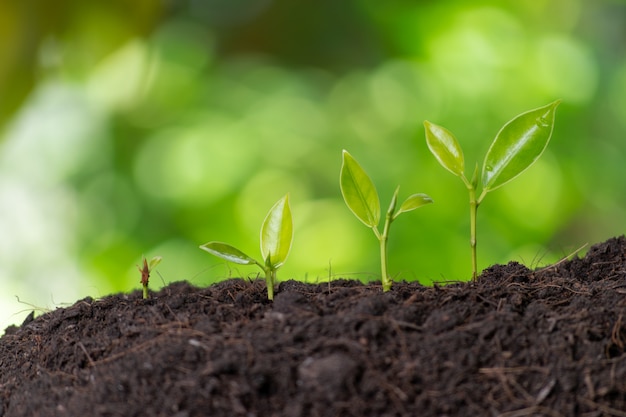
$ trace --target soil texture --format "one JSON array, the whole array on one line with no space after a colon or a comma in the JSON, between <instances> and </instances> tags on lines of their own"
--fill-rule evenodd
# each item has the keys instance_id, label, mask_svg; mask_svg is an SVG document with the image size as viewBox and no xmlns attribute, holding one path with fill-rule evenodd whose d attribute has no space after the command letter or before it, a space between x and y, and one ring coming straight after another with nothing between
<instances>
[{"instance_id":1,"label":"soil texture","mask_svg":"<svg viewBox=\"0 0 626 417\"><path fill-rule=\"evenodd\" d=\"M0 417L35 416L238 416L247 417L280 416L299 417L366 416L626 416L626 239L622 236L591 247L587 255L533 271L515 262L486 269L475 283L456 283L427 287L414 283L395 283L391 291L383 294L379 285L340 280L318 285L289 281L280 284L273 302L267 301L264 281L230 280L203 289L176 282L143 301L140 291L95 299L87 298L8 329L0 341Z\"/></svg>"}]
</instances>

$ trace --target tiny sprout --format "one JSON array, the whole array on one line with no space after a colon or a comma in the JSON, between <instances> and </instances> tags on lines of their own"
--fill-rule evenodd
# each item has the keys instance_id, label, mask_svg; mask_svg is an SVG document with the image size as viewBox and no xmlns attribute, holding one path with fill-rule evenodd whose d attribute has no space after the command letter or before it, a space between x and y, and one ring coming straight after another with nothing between
<instances>
[{"instance_id":1,"label":"tiny sprout","mask_svg":"<svg viewBox=\"0 0 626 417\"><path fill-rule=\"evenodd\" d=\"M284 263L289 253L293 238L293 224L289 201L289 193L276 203L269 211L261 227L260 240L260 248L263 259L262 263L250 257L238 249L225 243L212 241L200 246L200 248L213 255L237 264L248 265L254 264L260 267L265 273L268 299L273 300L276 272Z\"/></svg>"},{"instance_id":2,"label":"tiny sprout","mask_svg":"<svg viewBox=\"0 0 626 417\"><path fill-rule=\"evenodd\" d=\"M456 176L460 177L469 192L470 206L470 242L472 254L473 280L477 279L476 240L476 219L477 209L487 193L496 189L507 183L522 173L539 158L547 146L553 131L556 108L560 103L560 99L551 104L520 114L505 124L497 134L487 152L483 163L481 181L482 189L481 193L477 199L478 169L477 163L470 181L465 175L464 159L462 150L455 136L445 128L426 121L424 122L427 145L432 153L442 166Z\"/></svg>"},{"instance_id":3,"label":"tiny sprout","mask_svg":"<svg viewBox=\"0 0 626 417\"><path fill-rule=\"evenodd\" d=\"M380 250L382 281L383 291L389 291L392 285L392 280L388 274L387 267L387 244L390 225L400 214L414 210L433 201L427 194L413 194L404 201L397 210L397 198L399 190L399 185L395 191L387 212L382 234L378 229L381 214L379 197L373 182L364 170L345 149L342 155L342 164L340 176L340 188L346 205L361 222L372 229L380 244Z\"/></svg>"},{"instance_id":4,"label":"tiny sprout","mask_svg":"<svg viewBox=\"0 0 626 417\"><path fill-rule=\"evenodd\" d=\"M161 261L162 257L158 256L154 256L149 262L143 257L143 268L137 267L141 275L141 282L143 289L143 299L149 299L148 287L150 274L154 269Z\"/></svg>"}]
</instances>

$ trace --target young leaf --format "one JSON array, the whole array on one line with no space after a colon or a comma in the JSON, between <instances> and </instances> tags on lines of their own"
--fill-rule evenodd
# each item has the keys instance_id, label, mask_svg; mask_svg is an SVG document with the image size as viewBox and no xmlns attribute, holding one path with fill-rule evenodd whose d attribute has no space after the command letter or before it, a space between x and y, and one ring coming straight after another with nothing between
<instances>
[{"instance_id":1,"label":"young leaf","mask_svg":"<svg viewBox=\"0 0 626 417\"><path fill-rule=\"evenodd\" d=\"M274 269L279 268L285 261L289 253L293 237L293 225L291 212L288 198L290 194L287 194L276 203L269 211L262 225L260 238L261 246L261 253L266 265Z\"/></svg>"},{"instance_id":2,"label":"young leaf","mask_svg":"<svg viewBox=\"0 0 626 417\"><path fill-rule=\"evenodd\" d=\"M524 171L538 159L545 149L550 139L553 130L556 108L560 103L560 99L551 104L520 114L503 126L488 150L483 164L482 175L482 183L484 192L493 190L509 182Z\"/></svg>"},{"instance_id":3,"label":"young leaf","mask_svg":"<svg viewBox=\"0 0 626 417\"><path fill-rule=\"evenodd\" d=\"M392 215L395 213L397 204L397 197L399 192L400 186L397 186L392 197L387 213L388 216L392 216L392 219L396 217Z\"/></svg>"},{"instance_id":4,"label":"young leaf","mask_svg":"<svg viewBox=\"0 0 626 417\"><path fill-rule=\"evenodd\" d=\"M421 193L417 194L414 194L408 197L402 204L398 210L393 217L394 219L398 217L402 213L411 211L423 206L427 204L433 203L433 201L428 195Z\"/></svg>"},{"instance_id":5,"label":"young leaf","mask_svg":"<svg viewBox=\"0 0 626 417\"><path fill-rule=\"evenodd\" d=\"M151 271L161 262L162 258L161 256L156 256L152 258L149 263L149 270Z\"/></svg>"},{"instance_id":6,"label":"young leaf","mask_svg":"<svg viewBox=\"0 0 626 417\"><path fill-rule=\"evenodd\" d=\"M367 226L373 228L378 225L380 218L380 203L377 191L372 181L365 171L351 155L344 149L342 156L342 164L340 178L340 188L345 202L349 209L354 213L357 218Z\"/></svg>"},{"instance_id":7,"label":"young leaf","mask_svg":"<svg viewBox=\"0 0 626 417\"><path fill-rule=\"evenodd\" d=\"M476 162L474 171L472 175L470 185L472 189L476 189L478 182L478 163Z\"/></svg>"},{"instance_id":8,"label":"young leaf","mask_svg":"<svg viewBox=\"0 0 626 417\"><path fill-rule=\"evenodd\" d=\"M200 248L208 252L213 255L234 263L244 265L257 264L257 261L256 261L238 249L232 246L225 243L212 241L200 246Z\"/></svg>"},{"instance_id":9,"label":"young leaf","mask_svg":"<svg viewBox=\"0 0 626 417\"><path fill-rule=\"evenodd\" d=\"M455 175L461 177L464 173L464 158L462 150L455 136L448 130L441 126L425 121L424 123L426 140L428 147L435 157L443 167Z\"/></svg>"}]
</instances>

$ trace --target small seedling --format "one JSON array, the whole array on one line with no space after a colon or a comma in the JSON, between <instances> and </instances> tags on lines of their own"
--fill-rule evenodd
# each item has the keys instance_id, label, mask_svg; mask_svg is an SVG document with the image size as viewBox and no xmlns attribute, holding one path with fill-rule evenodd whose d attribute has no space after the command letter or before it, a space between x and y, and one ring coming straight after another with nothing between
<instances>
[{"instance_id":1,"label":"small seedling","mask_svg":"<svg viewBox=\"0 0 626 417\"><path fill-rule=\"evenodd\" d=\"M149 299L148 286L149 282L150 274L154 269L161 261L162 257L158 256L154 256L149 262L143 257L143 267L136 266L141 274L141 282L143 289L143 299Z\"/></svg>"},{"instance_id":2,"label":"small seedling","mask_svg":"<svg viewBox=\"0 0 626 417\"><path fill-rule=\"evenodd\" d=\"M383 292L391 289L392 280L387 271L387 244L390 225L400 214L411 211L434 201L427 194L413 194L404 201L396 211L399 187L396 188L387 211L382 235L378 228L381 214L379 197L373 182L364 170L358 163L347 151L343 149L342 164L340 178L340 187L345 202L348 207L361 222L372 229L380 244L380 250L382 281Z\"/></svg>"},{"instance_id":3,"label":"small seedling","mask_svg":"<svg viewBox=\"0 0 626 417\"><path fill-rule=\"evenodd\" d=\"M472 277L475 281L477 276L476 241L476 219L477 209L488 192L495 190L518 176L536 161L544 151L551 137L554 124L556 108L560 103L560 99L551 104L520 114L505 124L498 133L488 150L483 162L481 179L482 191L476 199L478 180L478 163L470 180L464 174L464 158L462 150L455 136L445 128L426 121L424 123L427 146L442 166L453 174L461 178L469 192L470 208L470 239L473 273Z\"/></svg>"},{"instance_id":4,"label":"small seedling","mask_svg":"<svg viewBox=\"0 0 626 417\"><path fill-rule=\"evenodd\" d=\"M260 246L263 263L257 261L236 248L225 243L212 241L200 246L200 248L216 256L231 262L244 265L256 264L264 271L266 280L268 299L273 300L276 272L284 263L289 253L293 238L293 224L289 201L289 193L276 203L269 211L262 225L260 235Z\"/></svg>"}]
</instances>

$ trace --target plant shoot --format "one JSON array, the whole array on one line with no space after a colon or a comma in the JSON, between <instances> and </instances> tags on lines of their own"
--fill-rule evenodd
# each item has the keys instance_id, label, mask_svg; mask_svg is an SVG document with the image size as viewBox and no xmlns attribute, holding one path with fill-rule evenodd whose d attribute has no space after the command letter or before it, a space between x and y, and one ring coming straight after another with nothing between
<instances>
[{"instance_id":1,"label":"plant shoot","mask_svg":"<svg viewBox=\"0 0 626 417\"><path fill-rule=\"evenodd\" d=\"M292 216L289 204L289 194L287 194L272 207L265 218L261 228L260 237L260 246L263 262L258 261L229 244L213 241L200 246L201 249L206 251L213 255L233 263L244 265L256 265L264 271L267 287L268 299L273 300L274 288L276 281L276 272L284 263L289 253L293 238L293 225Z\"/></svg>"},{"instance_id":2,"label":"plant shoot","mask_svg":"<svg viewBox=\"0 0 626 417\"><path fill-rule=\"evenodd\" d=\"M141 274L141 282L143 289L143 299L148 299L149 297L148 286L149 282L150 274L154 269L161 261L162 257L158 256L154 256L149 262L143 257L143 267L136 266Z\"/></svg>"},{"instance_id":3,"label":"plant shoot","mask_svg":"<svg viewBox=\"0 0 626 417\"><path fill-rule=\"evenodd\" d=\"M473 281L477 279L476 234L476 222L477 208L482 202L487 193L504 185L522 173L539 158L547 146L553 131L556 109L560 103L560 99L551 104L520 114L505 124L497 134L489 148L483 161L481 179L481 192L477 197L478 175L478 163L469 181L465 175L464 156L461 148L455 136L445 128L427 121L424 121L426 141L429 149L442 166L453 174L461 178L469 192L470 212L470 242L472 259Z\"/></svg>"},{"instance_id":4,"label":"plant shoot","mask_svg":"<svg viewBox=\"0 0 626 417\"><path fill-rule=\"evenodd\" d=\"M379 197L376 189L371 179L359 164L347 151L343 149L340 179L340 187L344 201L353 214L363 223L372 229L379 242L380 248L381 276L383 291L391 290L392 280L388 274L387 261L387 244L390 225L400 214L414 210L420 207L433 202L427 194L412 194L397 208L397 199L400 186L396 188L387 211L382 233L379 230L381 213Z\"/></svg>"}]
</instances>

